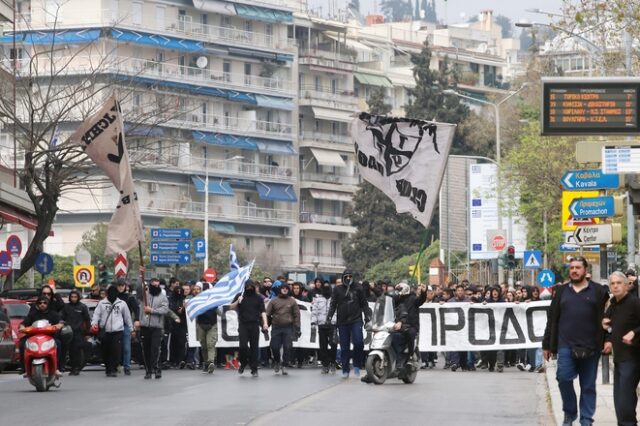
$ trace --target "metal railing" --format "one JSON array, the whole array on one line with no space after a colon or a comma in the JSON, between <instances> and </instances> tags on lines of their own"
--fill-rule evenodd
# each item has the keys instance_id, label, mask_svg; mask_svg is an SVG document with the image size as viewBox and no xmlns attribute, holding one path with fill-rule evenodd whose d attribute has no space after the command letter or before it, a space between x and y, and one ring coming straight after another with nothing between
<instances>
[{"instance_id":1,"label":"metal railing","mask_svg":"<svg viewBox=\"0 0 640 426\"><path fill-rule=\"evenodd\" d=\"M311 212L301 212L299 218L301 223L313 223L333 225L350 226L350 220L346 218L338 216L334 216L319 214Z\"/></svg>"},{"instance_id":2,"label":"metal railing","mask_svg":"<svg viewBox=\"0 0 640 426\"><path fill-rule=\"evenodd\" d=\"M344 103L350 105L354 105L358 102L353 91L346 91L348 90L334 92L327 88L317 88L312 85L302 85L300 88L300 99L319 99L325 101Z\"/></svg>"},{"instance_id":3,"label":"metal railing","mask_svg":"<svg viewBox=\"0 0 640 426\"><path fill-rule=\"evenodd\" d=\"M315 261L319 262L320 266L345 266L344 258L336 256L316 255L309 253L303 252L300 256L300 264L311 264Z\"/></svg>"},{"instance_id":4,"label":"metal railing","mask_svg":"<svg viewBox=\"0 0 640 426\"><path fill-rule=\"evenodd\" d=\"M250 135L256 134L285 139L291 139L293 126L289 124L262 120L257 120L235 117L219 115L198 113L190 111L178 111L173 117L169 117L164 124L171 127L186 128L198 130L230 132L235 134Z\"/></svg>"},{"instance_id":5,"label":"metal railing","mask_svg":"<svg viewBox=\"0 0 640 426\"><path fill-rule=\"evenodd\" d=\"M359 182L359 178L355 176L338 175L338 174L321 173L301 172L301 181L308 181L328 183L336 184L351 185L357 185Z\"/></svg>"},{"instance_id":6,"label":"metal railing","mask_svg":"<svg viewBox=\"0 0 640 426\"><path fill-rule=\"evenodd\" d=\"M326 133L318 132L311 132L303 131L300 136L299 140L310 141L327 142L332 143L348 145L353 145L349 135L337 134Z\"/></svg>"}]
</instances>

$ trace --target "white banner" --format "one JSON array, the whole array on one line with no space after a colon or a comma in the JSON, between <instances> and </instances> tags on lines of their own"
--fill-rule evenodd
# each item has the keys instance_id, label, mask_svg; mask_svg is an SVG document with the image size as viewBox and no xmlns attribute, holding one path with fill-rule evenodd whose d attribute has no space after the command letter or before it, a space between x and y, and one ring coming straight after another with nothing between
<instances>
[{"instance_id":1,"label":"white banner","mask_svg":"<svg viewBox=\"0 0 640 426\"><path fill-rule=\"evenodd\" d=\"M550 301L525 303L496 303L483 305L479 303L447 303L442 305L434 303L426 303L420 307L420 329L419 346L421 351L475 351L535 348L541 347ZM238 347L238 326L237 313L224 306L218 310L218 341L216 346L222 348ZM318 349L317 331L311 328L310 310L312 304L298 301L300 307L302 336L293 343L294 347ZM196 338L195 321L188 321L189 347L200 347ZM373 333L364 331L366 350ZM260 339L260 347L267 347L269 343L261 332ZM369 303L372 311L375 303Z\"/></svg>"}]
</instances>

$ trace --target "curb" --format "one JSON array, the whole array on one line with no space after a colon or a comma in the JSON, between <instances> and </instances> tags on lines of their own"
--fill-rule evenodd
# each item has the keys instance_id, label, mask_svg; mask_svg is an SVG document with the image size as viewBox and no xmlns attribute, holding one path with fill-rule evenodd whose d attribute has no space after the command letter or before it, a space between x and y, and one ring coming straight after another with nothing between
<instances>
[{"instance_id":1,"label":"curb","mask_svg":"<svg viewBox=\"0 0 640 426\"><path fill-rule=\"evenodd\" d=\"M557 426L561 425L564 418L564 414L562 410L562 401L556 379L556 371L557 367L556 360L551 360L546 362L545 363L545 372L547 383L550 407Z\"/></svg>"}]
</instances>

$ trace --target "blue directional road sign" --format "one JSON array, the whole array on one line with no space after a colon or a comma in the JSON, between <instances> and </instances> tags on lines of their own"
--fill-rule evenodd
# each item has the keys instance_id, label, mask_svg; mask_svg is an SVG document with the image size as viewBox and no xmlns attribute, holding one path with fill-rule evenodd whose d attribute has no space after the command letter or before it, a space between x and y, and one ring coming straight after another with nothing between
<instances>
[{"instance_id":1,"label":"blue directional road sign","mask_svg":"<svg viewBox=\"0 0 640 426\"><path fill-rule=\"evenodd\" d=\"M172 253L166 254L151 254L151 263L165 265L176 264L180 265L187 264L191 263L191 254L187 253L176 254Z\"/></svg>"},{"instance_id":2,"label":"blue directional road sign","mask_svg":"<svg viewBox=\"0 0 640 426\"><path fill-rule=\"evenodd\" d=\"M170 239L191 239L192 234L190 229L180 228L151 228L151 238Z\"/></svg>"},{"instance_id":3,"label":"blue directional road sign","mask_svg":"<svg viewBox=\"0 0 640 426\"><path fill-rule=\"evenodd\" d=\"M560 252L574 252L579 250L580 246L573 244L562 243L559 247ZM582 249L584 251L595 252L599 252L601 247L597 246L583 246Z\"/></svg>"},{"instance_id":4,"label":"blue directional road sign","mask_svg":"<svg viewBox=\"0 0 640 426\"><path fill-rule=\"evenodd\" d=\"M151 253L166 252L190 252L192 245L190 241L171 241L155 240L151 240Z\"/></svg>"},{"instance_id":5,"label":"blue directional road sign","mask_svg":"<svg viewBox=\"0 0 640 426\"><path fill-rule=\"evenodd\" d=\"M543 269L538 273L537 278L538 283L543 287L548 288L548 287L552 287L555 283L555 275L553 271L549 269Z\"/></svg>"},{"instance_id":6,"label":"blue directional road sign","mask_svg":"<svg viewBox=\"0 0 640 426\"><path fill-rule=\"evenodd\" d=\"M565 189L570 190L589 190L612 189L617 189L620 185L619 174L605 174L599 169L591 169L589 170L577 170L569 171L562 177L561 182Z\"/></svg>"},{"instance_id":7,"label":"blue directional road sign","mask_svg":"<svg viewBox=\"0 0 640 426\"><path fill-rule=\"evenodd\" d=\"M198 259L204 259L206 255L206 246L205 239L203 238L198 238L194 240L194 244L195 258Z\"/></svg>"},{"instance_id":8,"label":"blue directional road sign","mask_svg":"<svg viewBox=\"0 0 640 426\"><path fill-rule=\"evenodd\" d=\"M46 275L52 272L54 264L53 259L49 254L45 253L41 253L36 257L35 264L35 268L41 275Z\"/></svg>"},{"instance_id":9,"label":"blue directional road sign","mask_svg":"<svg viewBox=\"0 0 640 426\"><path fill-rule=\"evenodd\" d=\"M524 269L540 269L542 264L542 252L539 250L528 250L524 252L523 261Z\"/></svg>"},{"instance_id":10,"label":"blue directional road sign","mask_svg":"<svg viewBox=\"0 0 640 426\"><path fill-rule=\"evenodd\" d=\"M602 197L584 198L574 199L569 206L569 210L573 217L581 219L603 217L611 217L616 215L614 198L610 196L604 196Z\"/></svg>"}]
</instances>

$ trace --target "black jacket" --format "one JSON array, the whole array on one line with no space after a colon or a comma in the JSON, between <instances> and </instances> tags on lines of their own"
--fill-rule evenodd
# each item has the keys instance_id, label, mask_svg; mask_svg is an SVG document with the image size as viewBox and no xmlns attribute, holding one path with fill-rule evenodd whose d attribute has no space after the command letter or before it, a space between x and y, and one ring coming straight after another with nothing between
<instances>
[{"instance_id":1,"label":"black jacket","mask_svg":"<svg viewBox=\"0 0 640 426\"><path fill-rule=\"evenodd\" d=\"M133 322L140 320L140 307L137 300L135 296L132 295L127 292L123 292L118 294L118 298L125 302L130 310L131 316Z\"/></svg>"},{"instance_id":2,"label":"black jacket","mask_svg":"<svg viewBox=\"0 0 640 426\"><path fill-rule=\"evenodd\" d=\"M62 311L62 318L66 324L68 324L74 331L81 331L84 324L87 328L90 326L91 320L88 310L87 306L80 302L74 304L70 303L66 304Z\"/></svg>"},{"instance_id":3,"label":"black jacket","mask_svg":"<svg viewBox=\"0 0 640 426\"><path fill-rule=\"evenodd\" d=\"M369 323L371 316L371 312L362 287L355 282L350 285L341 285L335 286L327 318L327 322L331 322L333 316L337 311L337 318L336 322L337 326L351 324L357 321L362 321L364 313L364 321Z\"/></svg>"},{"instance_id":4,"label":"black jacket","mask_svg":"<svg viewBox=\"0 0 640 426\"><path fill-rule=\"evenodd\" d=\"M217 325L217 309L212 309L210 310L205 312L201 314L196 318L196 322L198 325L213 326Z\"/></svg>"},{"instance_id":5,"label":"black jacket","mask_svg":"<svg viewBox=\"0 0 640 426\"><path fill-rule=\"evenodd\" d=\"M36 321L45 319L49 321L50 325L55 325L61 322L61 318L59 313L53 310L49 309L43 312L35 308L29 312L25 318L22 323L25 327L30 326Z\"/></svg>"},{"instance_id":6,"label":"black jacket","mask_svg":"<svg viewBox=\"0 0 640 426\"><path fill-rule=\"evenodd\" d=\"M426 292L422 292L419 297L412 293L405 298L398 298L398 304L403 305L406 312L406 316L404 320L402 320L403 324L407 324L410 328L414 328L415 330L419 330L420 328L419 307L426 302Z\"/></svg>"},{"instance_id":7,"label":"black jacket","mask_svg":"<svg viewBox=\"0 0 640 426\"><path fill-rule=\"evenodd\" d=\"M557 353L558 348L559 320L561 312L560 307L560 301L563 293L569 284L564 284L555 287L555 292L550 305L547 315L547 321L542 344L543 349L551 351L551 353ZM607 288L590 280L589 285L595 286L596 294L597 318L596 329L597 331L596 340L601 346L604 342L605 333L601 325L604 314L605 305L609 298L609 296Z\"/></svg>"}]
</instances>

